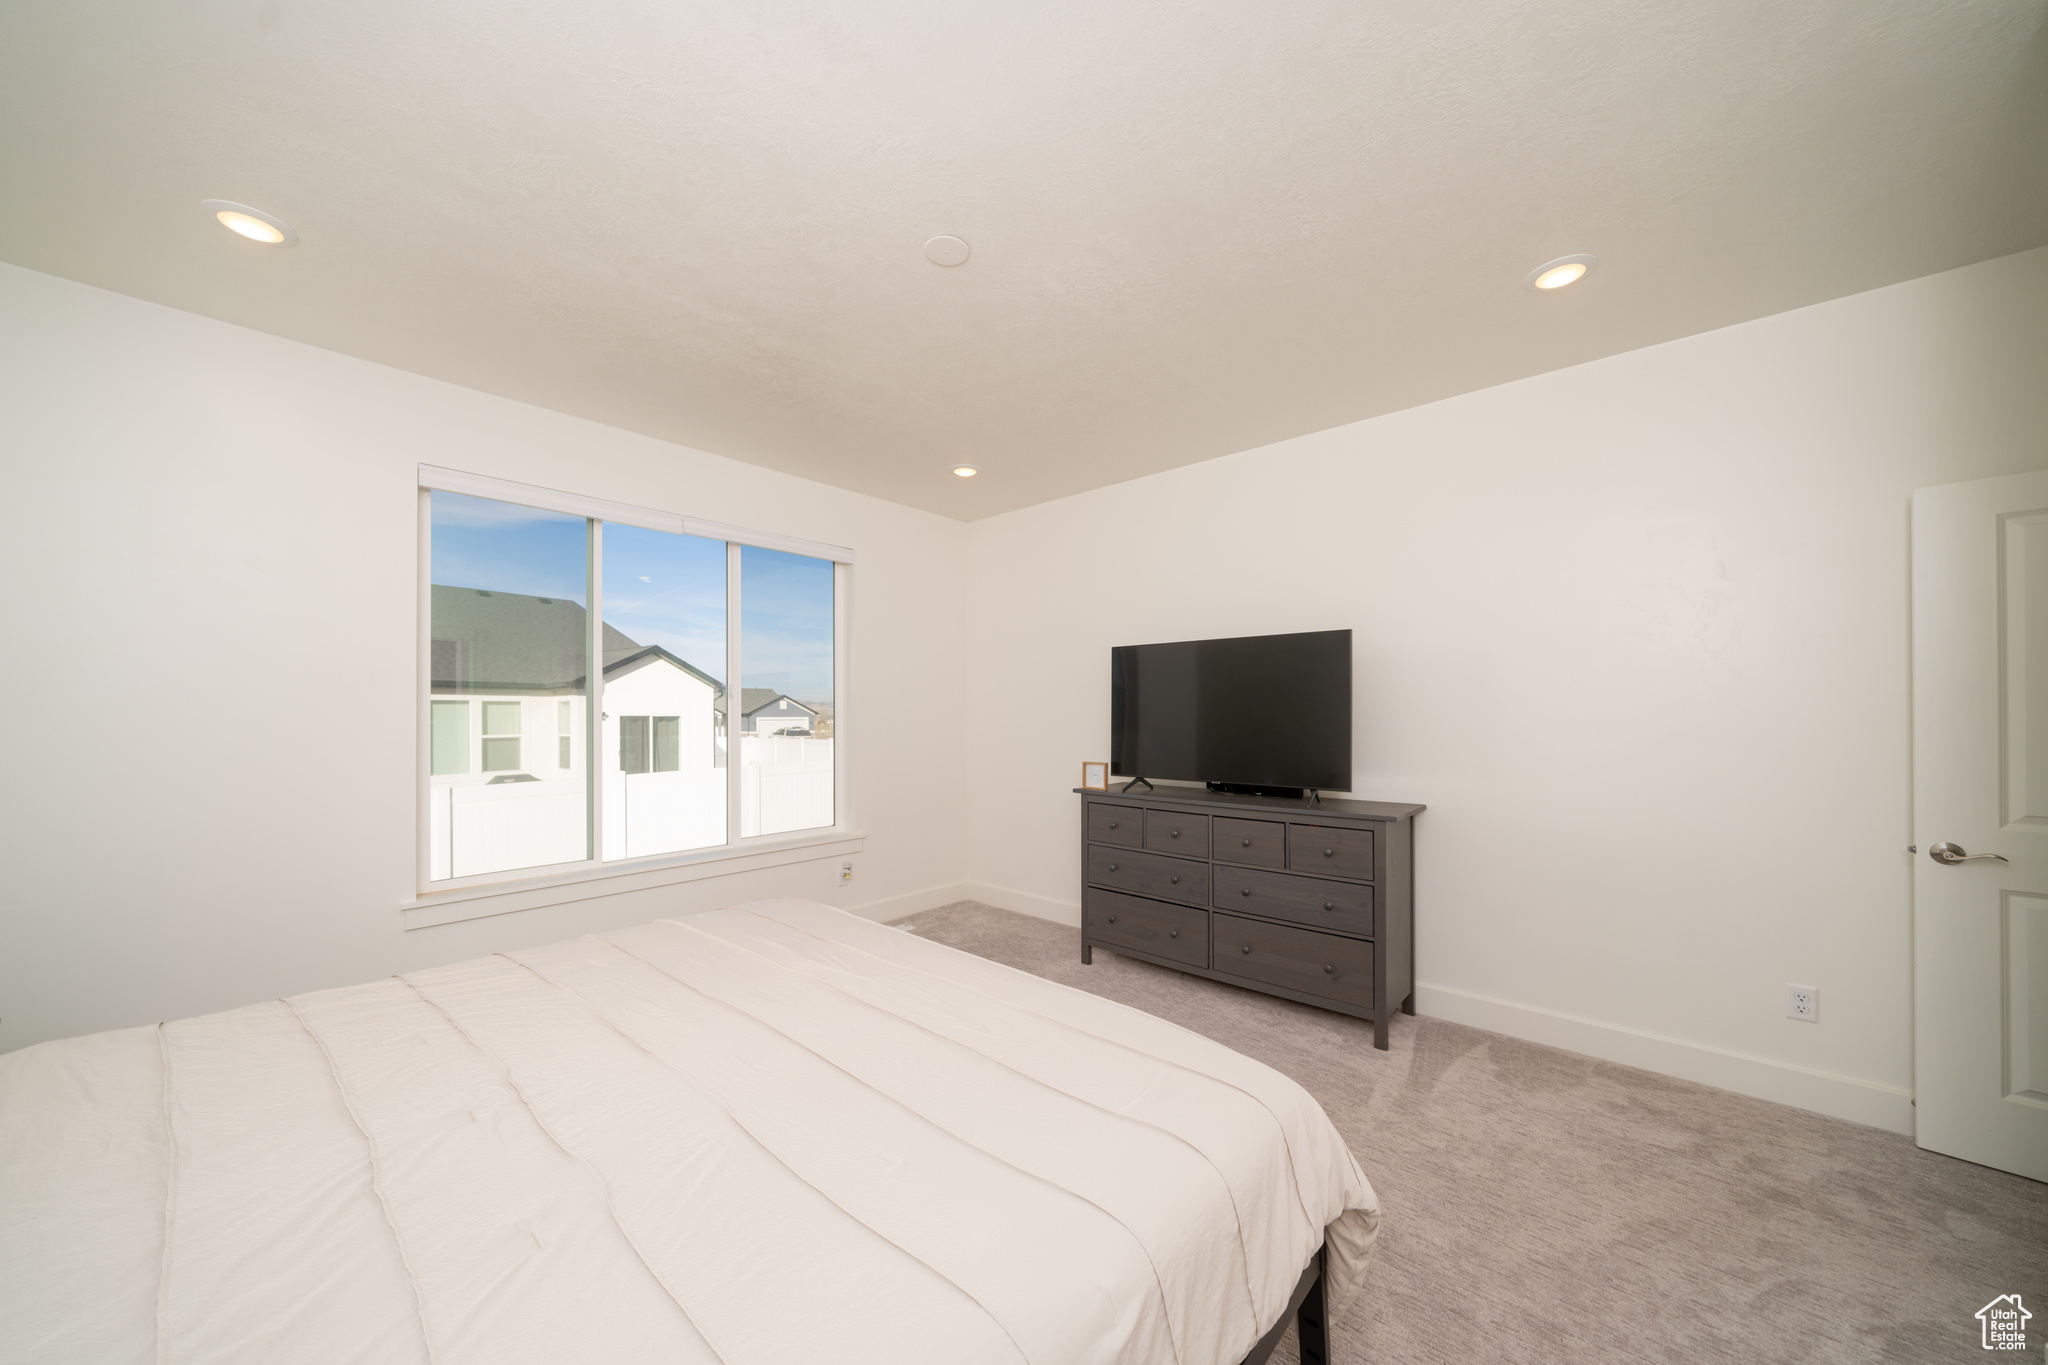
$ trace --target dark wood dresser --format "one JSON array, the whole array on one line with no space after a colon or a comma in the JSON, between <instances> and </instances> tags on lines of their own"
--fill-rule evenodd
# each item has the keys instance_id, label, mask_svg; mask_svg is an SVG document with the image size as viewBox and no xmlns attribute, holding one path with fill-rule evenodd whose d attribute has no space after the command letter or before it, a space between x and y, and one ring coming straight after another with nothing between
<instances>
[{"instance_id":1,"label":"dark wood dresser","mask_svg":"<svg viewBox=\"0 0 2048 1365\"><path fill-rule=\"evenodd\" d=\"M1387 1049L1389 1016L1396 1008L1413 1015L1412 822L1424 805L1327 799L1317 802L1213 793L1201 788L1161 786L1145 794L1076 790L1081 796L1083 899L1082 962L1089 963L1096 945L1148 962L1374 1021L1375 1046Z\"/></svg>"}]
</instances>

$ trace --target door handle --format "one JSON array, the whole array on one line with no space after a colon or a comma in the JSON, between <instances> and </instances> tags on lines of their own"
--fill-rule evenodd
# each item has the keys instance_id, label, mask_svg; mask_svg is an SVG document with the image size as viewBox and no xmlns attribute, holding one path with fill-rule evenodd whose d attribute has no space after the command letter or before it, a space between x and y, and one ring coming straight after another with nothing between
<instances>
[{"instance_id":1,"label":"door handle","mask_svg":"<svg viewBox=\"0 0 2048 1365\"><path fill-rule=\"evenodd\" d=\"M1932 845L1929 850L1929 856L1935 861L1944 865L1955 865L1966 861L1983 860L2009 861L2001 855L1970 855L1960 846L1950 842L1943 842Z\"/></svg>"}]
</instances>

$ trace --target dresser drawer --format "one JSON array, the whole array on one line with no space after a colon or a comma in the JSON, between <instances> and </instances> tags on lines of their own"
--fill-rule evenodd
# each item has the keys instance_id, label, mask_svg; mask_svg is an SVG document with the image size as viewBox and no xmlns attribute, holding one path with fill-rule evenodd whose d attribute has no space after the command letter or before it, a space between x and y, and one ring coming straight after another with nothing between
<instances>
[{"instance_id":1,"label":"dresser drawer","mask_svg":"<svg viewBox=\"0 0 2048 1365\"><path fill-rule=\"evenodd\" d=\"M1124 845L1135 848L1142 846L1144 809L1137 807L1121 806L1103 802L1089 802L1087 809L1087 840L1092 843L1106 843Z\"/></svg>"},{"instance_id":2,"label":"dresser drawer","mask_svg":"<svg viewBox=\"0 0 2048 1365\"><path fill-rule=\"evenodd\" d=\"M1369 880L1374 878L1374 831L1366 829L1290 824L1288 839L1288 867L1296 870L1350 878Z\"/></svg>"},{"instance_id":3,"label":"dresser drawer","mask_svg":"<svg viewBox=\"0 0 2048 1365\"><path fill-rule=\"evenodd\" d=\"M1217 912L1213 918L1213 970L1368 1009L1374 1006L1374 943L1287 926L1263 923Z\"/></svg>"},{"instance_id":4,"label":"dresser drawer","mask_svg":"<svg viewBox=\"0 0 2048 1365\"><path fill-rule=\"evenodd\" d=\"M1089 847L1087 858L1088 884L1206 908L1209 902L1210 881L1208 864L1141 852L1128 852L1113 848Z\"/></svg>"},{"instance_id":5,"label":"dresser drawer","mask_svg":"<svg viewBox=\"0 0 2048 1365\"><path fill-rule=\"evenodd\" d=\"M1169 811L1147 810L1145 814L1145 847L1151 850L1195 858L1209 857L1209 836L1210 816L1192 815Z\"/></svg>"},{"instance_id":6,"label":"dresser drawer","mask_svg":"<svg viewBox=\"0 0 2048 1365\"><path fill-rule=\"evenodd\" d=\"M1278 821L1252 820L1216 816L1212 821L1213 855L1216 861L1276 868L1285 866L1285 824Z\"/></svg>"},{"instance_id":7,"label":"dresser drawer","mask_svg":"<svg viewBox=\"0 0 2048 1365\"><path fill-rule=\"evenodd\" d=\"M1294 921L1316 928L1371 936L1373 932L1374 887L1367 885L1321 880L1279 872L1220 867L1214 870L1214 905L1220 909Z\"/></svg>"},{"instance_id":8,"label":"dresser drawer","mask_svg":"<svg viewBox=\"0 0 2048 1365\"><path fill-rule=\"evenodd\" d=\"M1204 910L1165 904L1092 887L1084 891L1084 932L1088 937L1109 944L1119 944L1150 955L1201 967L1208 966L1208 915Z\"/></svg>"}]
</instances>

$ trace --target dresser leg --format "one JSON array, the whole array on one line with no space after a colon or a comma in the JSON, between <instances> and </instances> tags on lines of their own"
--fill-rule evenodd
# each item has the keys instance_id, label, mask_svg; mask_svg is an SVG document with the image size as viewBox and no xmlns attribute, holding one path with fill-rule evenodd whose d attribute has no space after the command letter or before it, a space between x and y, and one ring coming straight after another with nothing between
<instances>
[{"instance_id":1,"label":"dresser leg","mask_svg":"<svg viewBox=\"0 0 2048 1365\"><path fill-rule=\"evenodd\" d=\"M1088 965L1092 964L1092 945L1084 940L1081 952L1081 961L1084 965Z\"/></svg>"},{"instance_id":2,"label":"dresser leg","mask_svg":"<svg viewBox=\"0 0 2048 1365\"><path fill-rule=\"evenodd\" d=\"M1415 995L1412 990L1404 1000L1401 1007L1402 1012L1412 1017L1416 1014L1415 1001Z\"/></svg>"},{"instance_id":3,"label":"dresser leg","mask_svg":"<svg viewBox=\"0 0 2048 1365\"><path fill-rule=\"evenodd\" d=\"M1374 1047L1379 1050L1389 1050L1389 1015L1383 1011L1374 1021Z\"/></svg>"}]
</instances>

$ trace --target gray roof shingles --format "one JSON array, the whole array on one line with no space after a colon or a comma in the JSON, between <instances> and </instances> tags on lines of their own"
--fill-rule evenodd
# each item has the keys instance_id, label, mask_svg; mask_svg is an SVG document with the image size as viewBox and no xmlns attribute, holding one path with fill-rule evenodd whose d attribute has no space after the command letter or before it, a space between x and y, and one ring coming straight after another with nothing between
<instances>
[{"instance_id":1,"label":"gray roof shingles","mask_svg":"<svg viewBox=\"0 0 2048 1365\"><path fill-rule=\"evenodd\" d=\"M585 685L585 607L570 600L435 584L431 589L432 689L436 692L521 692L544 695L581 693ZM643 646L607 623L603 624L605 671L609 676L659 656L711 685L722 696L723 686L712 676L658 646Z\"/></svg>"},{"instance_id":2,"label":"gray roof shingles","mask_svg":"<svg viewBox=\"0 0 2048 1365\"><path fill-rule=\"evenodd\" d=\"M784 693L772 688L751 688L743 687L741 691L742 695L742 715L751 715L785 697ZM795 705L814 715L815 709L792 698L787 698Z\"/></svg>"}]
</instances>

